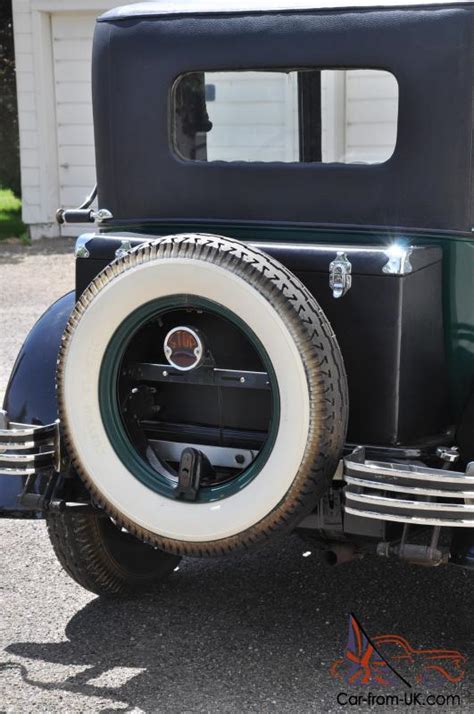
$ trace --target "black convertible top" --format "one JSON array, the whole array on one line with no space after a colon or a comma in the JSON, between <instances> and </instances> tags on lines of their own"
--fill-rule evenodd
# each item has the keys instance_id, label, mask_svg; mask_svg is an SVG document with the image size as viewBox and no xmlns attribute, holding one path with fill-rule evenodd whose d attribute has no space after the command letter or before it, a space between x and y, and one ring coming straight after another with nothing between
<instances>
[{"instance_id":1,"label":"black convertible top","mask_svg":"<svg viewBox=\"0 0 474 714\"><path fill-rule=\"evenodd\" d=\"M471 232L472 216L474 7L472 3L442 2L399 3L389 0L376 6L369 0L286 1L216 0L177 0L173 2L147 2L113 10L100 17L95 32L93 64L93 96L99 203L113 213L114 222L151 220L176 221L201 220L295 222L360 226L371 225ZM231 69L268 69L297 67L382 69L394 73L399 85L399 111L397 144L391 160L377 165L218 162L182 161L172 149L170 138L170 107L172 87L179 74L195 71Z\"/></svg>"}]
</instances>

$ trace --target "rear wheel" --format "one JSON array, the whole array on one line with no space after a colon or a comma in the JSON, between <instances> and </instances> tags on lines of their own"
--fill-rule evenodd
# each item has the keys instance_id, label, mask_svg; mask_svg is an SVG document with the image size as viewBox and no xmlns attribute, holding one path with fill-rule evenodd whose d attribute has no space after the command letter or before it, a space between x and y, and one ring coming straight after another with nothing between
<instances>
[{"instance_id":1,"label":"rear wheel","mask_svg":"<svg viewBox=\"0 0 474 714\"><path fill-rule=\"evenodd\" d=\"M254 248L217 236L191 234L169 237L144 245L112 263L92 282L77 304L65 331L58 366L58 397L65 442L77 471L103 509L135 536L174 554L211 555L248 547L295 526L313 508L327 488L340 459L346 433L348 407L346 377L342 358L334 333L320 307L298 279L277 262Z\"/></svg>"},{"instance_id":2,"label":"rear wheel","mask_svg":"<svg viewBox=\"0 0 474 714\"><path fill-rule=\"evenodd\" d=\"M104 514L79 508L70 508L58 513L48 513L46 517L48 533L56 555L66 572L81 586L99 595L114 596L129 594L160 583L168 577L178 565L180 558L161 551L143 543L119 528Z\"/></svg>"}]
</instances>

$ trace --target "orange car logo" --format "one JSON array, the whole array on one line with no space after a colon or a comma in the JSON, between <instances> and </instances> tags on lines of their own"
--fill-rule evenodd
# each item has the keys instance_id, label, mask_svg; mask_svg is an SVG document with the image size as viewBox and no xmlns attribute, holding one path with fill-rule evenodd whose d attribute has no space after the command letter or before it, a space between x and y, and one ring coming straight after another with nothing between
<instances>
[{"instance_id":1,"label":"orange car logo","mask_svg":"<svg viewBox=\"0 0 474 714\"><path fill-rule=\"evenodd\" d=\"M369 638L355 616L351 613L349 621L349 633L347 646L343 657L335 660L331 665L330 672L333 677L351 685L366 685L370 684L391 685L402 682L405 686L412 687L404 672L413 673L417 684L435 684L447 681L455 684L463 679L468 659L460 651L447 649L414 649L406 639L399 635L393 634L380 635Z\"/></svg>"}]
</instances>

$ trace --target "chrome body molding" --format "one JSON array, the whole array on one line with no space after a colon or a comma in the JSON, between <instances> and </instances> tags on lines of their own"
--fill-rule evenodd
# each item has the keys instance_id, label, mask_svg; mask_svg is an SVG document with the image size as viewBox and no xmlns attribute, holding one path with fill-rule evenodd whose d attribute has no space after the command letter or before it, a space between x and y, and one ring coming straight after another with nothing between
<instances>
[{"instance_id":1,"label":"chrome body molding","mask_svg":"<svg viewBox=\"0 0 474 714\"><path fill-rule=\"evenodd\" d=\"M474 527L474 462L469 463L465 473L427 467L421 464L408 464L366 460L364 447L357 447L344 461L345 502L344 511L352 515L380 520L436 526Z\"/></svg>"},{"instance_id":2,"label":"chrome body molding","mask_svg":"<svg viewBox=\"0 0 474 714\"><path fill-rule=\"evenodd\" d=\"M59 470L60 459L59 440L59 421L49 425L41 426L9 422L6 411L0 410L0 476L29 476L44 470Z\"/></svg>"}]
</instances>

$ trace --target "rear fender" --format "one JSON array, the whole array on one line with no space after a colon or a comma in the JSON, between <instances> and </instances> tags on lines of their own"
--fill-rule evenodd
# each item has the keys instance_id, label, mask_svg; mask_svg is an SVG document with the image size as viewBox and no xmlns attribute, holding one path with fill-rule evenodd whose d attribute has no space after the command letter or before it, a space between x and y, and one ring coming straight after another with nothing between
<instances>
[{"instance_id":1,"label":"rear fender","mask_svg":"<svg viewBox=\"0 0 474 714\"><path fill-rule=\"evenodd\" d=\"M38 320L28 335L15 362L5 395L3 407L11 421L27 424L44 425L53 423L57 418L57 405L55 383L56 364L61 338L67 322L75 303L75 292L71 291L52 304ZM29 515L18 505L17 498L23 487L23 477L2 476L0 472L0 516Z\"/></svg>"}]
</instances>

